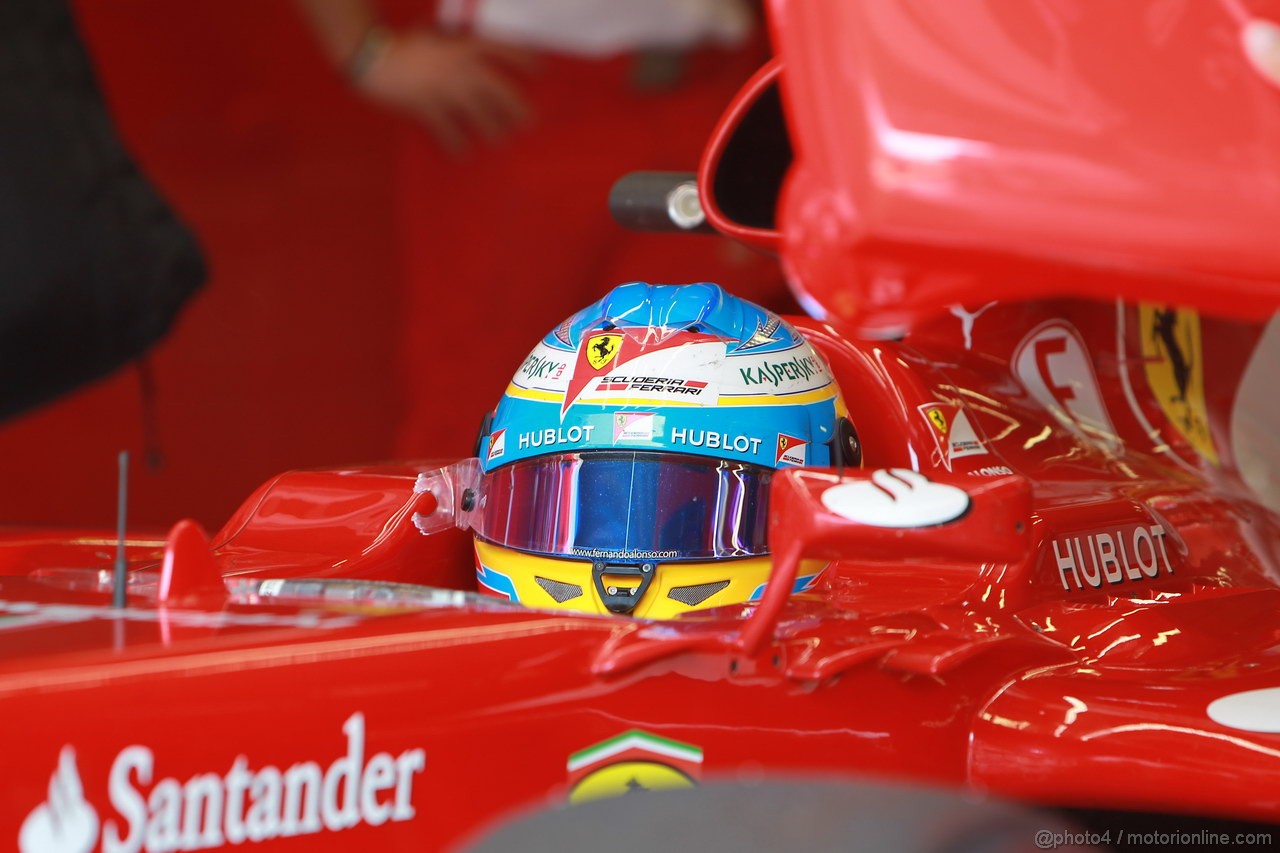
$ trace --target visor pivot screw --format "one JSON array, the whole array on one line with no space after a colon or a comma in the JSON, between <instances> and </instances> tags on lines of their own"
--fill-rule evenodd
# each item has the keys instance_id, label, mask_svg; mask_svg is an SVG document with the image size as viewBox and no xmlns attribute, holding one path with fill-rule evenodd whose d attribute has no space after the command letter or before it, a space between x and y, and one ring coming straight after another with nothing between
<instances>
[{"instance_id":1,"label":"visor pivot screw","mask_svg":"<svg viewBox=\"0 0 1280 853\"><path fill-rule=\"evenodd\" d=\"M651 572L653 569L653 565L649 563L644 563L641 567L642 572L647 573Z\"/></svg>"},{"instance_id":2,"label":"visor pivot screw","mask_svg":"<svg viewBox=\"0 0 1280 853\"><path fill-rule=\"evenodd\" d=\"M462 495L461 505L462 511L470 511L474 509L476 495L474 489L465 489Z\"/></svg>"},{"instance_id":3,"label":"visor pivot screw","mask_svg":"<svg viewBox=\"0 0 1280 853\"><path fill-rule=\"evenodd\" d=\"M608 595L617 595L618 591L617 587L613 586L607 587Z\"/></svg>"}]
</instances>

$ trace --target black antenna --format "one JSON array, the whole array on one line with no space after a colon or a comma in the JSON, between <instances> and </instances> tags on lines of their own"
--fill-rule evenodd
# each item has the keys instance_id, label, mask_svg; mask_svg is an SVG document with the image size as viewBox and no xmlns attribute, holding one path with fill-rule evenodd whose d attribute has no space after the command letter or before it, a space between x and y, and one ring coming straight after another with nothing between
<instances>
[{"instance_id":1,"label":"black antenna","mask_svg":"<svg viewBox=\"0 0 1280 853\"><path fill-rule=\"evenodd\" d=\"M127 494L129 453L126 449L118 454L117 549L115 563L113 602L114 607L124 609L126 605L127 577L125 551Z\"/></svg>"}]
</instances>

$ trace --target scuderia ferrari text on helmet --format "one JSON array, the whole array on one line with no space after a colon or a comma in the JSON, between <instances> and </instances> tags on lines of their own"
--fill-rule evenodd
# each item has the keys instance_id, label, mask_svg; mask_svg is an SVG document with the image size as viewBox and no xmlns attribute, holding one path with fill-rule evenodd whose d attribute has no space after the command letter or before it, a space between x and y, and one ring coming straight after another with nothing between
<instances>
[{"instance_id":1,"label":"scuderia ferrari text on helmet","mask_svg":"<svg viewBox=\"0 0 1280 853\"><path fill-rule=\"evenodd\" d=\"M532 606L664 618L691 610L754 600L762 596L770 571L767 525L769 483L778 468L856 464L856 443L840 391L824 358L783 319L708 283L673 286L630 283L618 287L553 330L530 352L482 428L476 447L483 473L474 529L478 581L484 591ZM812 587L822 570L821 563L803 570L796 590Z\"/></svg>"}]
</instances>

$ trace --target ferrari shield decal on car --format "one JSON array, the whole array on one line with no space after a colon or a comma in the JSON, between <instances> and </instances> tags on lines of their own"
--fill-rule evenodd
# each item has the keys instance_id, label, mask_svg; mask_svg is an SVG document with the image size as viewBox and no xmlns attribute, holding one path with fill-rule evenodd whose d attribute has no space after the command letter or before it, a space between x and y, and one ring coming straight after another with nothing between
<instances>
[{"instance_id":1,"label":"ferrari shield decal on car","mask_svg":"<svg viewBox=\"0 0 1280 853\"><path fill-rule=\"evenodd\" d=\"M202 849L348 829L363 824L375 826L414 818L413 787L417 775L425 770L426 754L420 747L396 753L378 752L365 757L365 716L358 711L344 721L345 751L326 765L304 760L283 768L268 764L255 768L246 755L237 755L226 772L202 772L185 779L157 776L157 754L147 746L132 744L119 752L112 763L106 783L112 811L101 823L102 853L156 853ZM64 747L50 782L48 801L35 807L21 828L19 842L21 853L90 853L99 839L97 813L85 799L72 747Z\"/></svg>"},{"instance_id":2,"label":"ferrari shield decal on car","mask_svg":"<svg viewBox=\"0 0 1280 853\"><path fill-rule=\"evenodd\" d=\"M937 451L933 461L950 471L955 459L968 456L985 455L989 451L978 436L966 412L959 405L939 403L930 403L917 408L934 429Z\"/></svg>"},{"instance_id":3,"label":"ferrari shield decal on car","mask_svg":"<svg viewBox=\"0 0 1280 853\"><path fill-rule=\"evenodd\" d=\"M1209 426L1205 397L1203 355L1199 316L1194 310L1167 308L1144 304L1139 306L1140 342L1145 375L1156 400L1174 428L1188 441L1199 455L1213 463L1218 464L1218 455Z\"/></svg>"},{"instance_id":4,"label":"ferrari shield decal on car","mask_svg":"<svg viewBox=\"0 0 1280 853\"><path fill-rule=\"evenodd\" d=\"M945 436L948 431L948 426L947 417L940 405L928 405L921 408L922 413L940 435Z\"/></svg>"},{"instance_id":5,"label":"ferrari shield decal on car","mask_svg":"<svg viewBox=\"0 0 1280 853\"><path fill-rule=\"evenodd\" d=\"M701 748L638 730L632 730L572 754L567 761L570 787L569 802L578 803L635 792L694 786L700 773L704 753Z\"/></svg>"},{"instance_id":6,"label":"ferrari shield decal on car","mask_svg":"<svg viewBox=\"0 0 1280 853\"><path fill-rule=\"evenodd\" d=\"M906 469L883 469L873 472L871 480L860 480L830 487L822 493L821 501L828 510L847 519L872 526L891 528L913 528L942 524L958 519L968 511L970 499L967 493L956 487L931 481L923 475Z\"/></svg>"}]
</instances>

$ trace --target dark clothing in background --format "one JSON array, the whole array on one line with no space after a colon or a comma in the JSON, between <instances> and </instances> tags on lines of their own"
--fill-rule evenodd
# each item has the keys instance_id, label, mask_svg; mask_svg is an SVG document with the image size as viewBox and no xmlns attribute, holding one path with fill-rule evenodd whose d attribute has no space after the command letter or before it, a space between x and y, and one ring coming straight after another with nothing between
<instances>
[{"instance_id":1,"label":"dark clothing in background","mask_svg":"<svg viewBox=\"0 0 1280 853\"><path fill-rule=\"evenodd\" d=\"M68 4L62 0L3 0L0 4L0 418L10 416L109 373L141 354L166 333L184 302L204 283L205 269L196 240L139 171L117 137Z\"/></svg>"}]
</instances>

